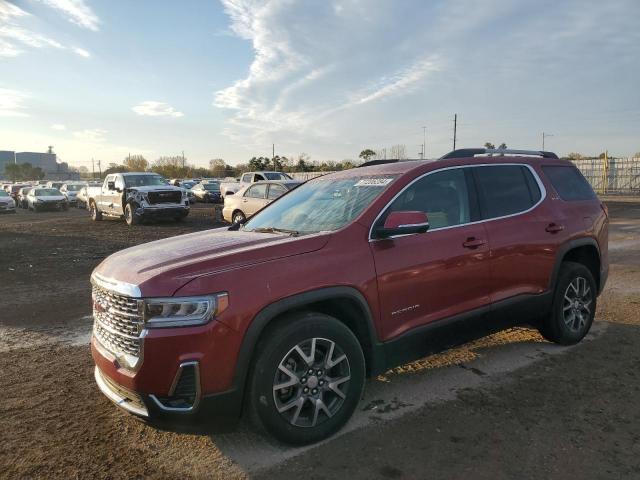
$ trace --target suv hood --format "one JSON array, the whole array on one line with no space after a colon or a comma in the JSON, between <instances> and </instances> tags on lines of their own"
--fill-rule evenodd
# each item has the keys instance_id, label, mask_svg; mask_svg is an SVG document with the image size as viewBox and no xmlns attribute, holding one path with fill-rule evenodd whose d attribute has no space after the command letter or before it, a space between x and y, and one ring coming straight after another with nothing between
<instances>
[{"instance_id":1,"label":"suv hood","mask_svg":"<svg viewBox=\"0 0 640 480\"><path fill-rule=\"evenodd\" d=\"M329 234L318 234L295 237L278 234L229 231L227 227L215 229L159 240L123 250L108 257L93 272L109 282L123 282L137 287L143 297L156 296L171 296L180 288L193 279L202 276L310 252L320 249L328 242Z\"/></svg>"}]
</instances>

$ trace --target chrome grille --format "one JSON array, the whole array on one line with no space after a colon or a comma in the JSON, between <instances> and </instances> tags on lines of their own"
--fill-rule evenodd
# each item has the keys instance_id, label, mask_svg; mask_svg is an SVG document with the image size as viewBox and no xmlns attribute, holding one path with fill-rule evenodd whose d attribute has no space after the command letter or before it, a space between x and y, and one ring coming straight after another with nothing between
<instances>
[{"instance_id":1,"label":"chrome grille","mask_svg":"<svg viewBox=\"0 0 640 480\"><path fill-rule=\"evenodd\" d=\"M142 342L141 336L143 325L143 321L140 309L140 300L118 294L94 285L93 290L93 298L94 334L103 346L113 353L125 353L136 357L140 357Z\"/></svg>"}]
</instances>

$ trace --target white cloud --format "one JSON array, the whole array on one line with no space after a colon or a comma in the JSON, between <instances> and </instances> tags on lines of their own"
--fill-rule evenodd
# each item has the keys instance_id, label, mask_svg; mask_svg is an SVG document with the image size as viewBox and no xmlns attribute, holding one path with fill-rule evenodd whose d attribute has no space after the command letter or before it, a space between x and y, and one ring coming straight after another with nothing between
<instances>
[{"instance_id":1,"label":"white cloud","mask_svg":"<svg viewBox=\"0 0 640 480\"><path fill-rule=\"evenodd\" d=\"M181 112L176 110L171 106L163 102L153 101L145 101L131 108L133 111L139 115L148 116L159 116L178 117L182 117L185 115Z\"/></svg>"},{"instance_id":2,"label":"white cloud","mask_svg":"<svg viewBox=\"0 0 640 480\"><path fill-rule=\"evenodd\" d=\"M86 129L78 131L73 132L73 134L77 139L86 141L92 143L98 143L106 141L105 134L109 132L106 130L98 128L93 129Z\"/></svg>"},{"instance_id":3,"label":"white cloud","mask_svg":"<svg viewBox=\"0 0 640 480\"><path fill-rule=\"evenodd\" d=\"M7 21L13 18L21 17L25 17L29 15L28 13L17 6L5 0L0 0L0 21Z\"/></svg>"},{"instance_id":4,"label":"white cloud","mask_svg":"<svg viewBox=\"0 0 640 480\"><path fill-rule=\"evenodd\" d=\"M73 52L82 57L87 58L91 57L91 55L87 50L77 47L73 47L72 50Z\"/></svg>"},{"instance_id":5,"label":"white cloud","mask_svg":"<svg viewBox=\"0 0 640 480\"><path fill-rule=\"evenodd\" d=\"M98 31L100 20L90 7L86 4L84 0L40 0L45 4L62 12L67 18L71 22L89 30Z\"/></svg>"},{"instance_id":6,"label":"white cloud","mask_svg":"<svg viewBox=\"0 0 640 480\"><path fill-rule=\"evenodd\" d=\"M63 124L52 124L51 127L51 129L59 131L63 131L66 130L66 126Z\"/></svg>"},{"instance_id":7,"label":"white cloud","mask_svg":"<svg viewBox=\"0 0 640 480\"><path fill-rule=\"evenodd\" d=\"M25 109L24 102L30 96L26 93L6 88L0 88L0 117L25 117L30 116L23 110Z\"/></svg>"},{"instance_id":8,"label":"white cloud","mask_svg":"<svg viewBox=\"0 0 640 480\"><path fill-rule=\"evenodd\" d=\"M54 39L25 27L23 24L32 15L6 0L0 0L0 57L15 57L25 52L19 45L33 49L52 48L63 50L70 50L78 55L86 58L90 57L90 53L85 49L78 47L67 47ZM76 11L74 8L82 10L79 6L73 7L77 2L70 0L62 0L58 1L50 0L43 0L46 4L60 8L64 7L69 9L69 11ZM77 19L70 12L70 18ZM88 20L88 25L95 25ZM88 16L87 19L92 17Z\"/></svg>"},{"instance_id":9,"label":"white cloud","mask_svg":"<svg viewBox=\"0 0 640 480\"><path fill-rule=\"evenodd\" d=\"M549 122L541 112L556 108L557 101L579 96L578 91L559 93L565 82L576 81L583 91L596 88L595 76L604 76L606 71L619 72L609 81L602 80L596 92L613 91L616 83L626 88L640 53L640 35L634 23L640 13L639 0L604 2L593 0L542 1L554 8L538 8L524 0L487 0L479 9L477 0L406 0L402 2L383 0L326 0L320 3L288 0L221 0L229 19L229 30L249 42L254 52L247 73L214 93L213 105L226 111L226 126L220 130L234 142L251 146L302 142L309 149L340 150L339 144L405 143L418 145L422 140L422 125L429 125L432 143L439 142L443 154L450 148L451 124L448 116L461 111L467 123L460 134L463 142L477 142L487 135L487 113L512 119L527 101L528 110L540 113L537 121Z\"/></svg>"}]
</instances>

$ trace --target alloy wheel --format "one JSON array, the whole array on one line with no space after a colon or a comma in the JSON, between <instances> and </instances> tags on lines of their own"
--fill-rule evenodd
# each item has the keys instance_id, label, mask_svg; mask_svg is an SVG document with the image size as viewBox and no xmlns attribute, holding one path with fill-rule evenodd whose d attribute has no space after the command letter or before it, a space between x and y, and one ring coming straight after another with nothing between
<instances>
[{"instance_id":1,"label":"alloy wheel","mask_svg":"<svg viewBox=\"0 0 640 480\"><path fill-rule=\"evenodd\" d=\"M273 396L276 409L287 422L298 427L314 427L325 422L339 411L347 396L351 374L349 360L338 344L325 338L312 338L299 343L286 354L279 364L273 382Z\"/></svg>"},{"instance_id":2,"label":"alloy wheel","mask_svg":"<svg viewBox=\"0 0 640 480\"><path fill-rule=\"evenodd\" d=\"M585 326L591 314L591 309L593 297L589 284L585 278L578 276L572 280L565 291L563 305L563 318L566 325L571 331L576 332L581 331Z\"/></svg>"}]
</instances>

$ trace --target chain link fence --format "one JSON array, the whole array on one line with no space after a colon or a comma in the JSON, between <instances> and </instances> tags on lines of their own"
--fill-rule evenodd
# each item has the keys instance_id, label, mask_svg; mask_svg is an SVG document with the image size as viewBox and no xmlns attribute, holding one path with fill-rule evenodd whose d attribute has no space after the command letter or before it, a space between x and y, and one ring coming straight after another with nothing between
<instances>
[{"instance_id":1,"label":"chain link fence","mask_svg":"<svg viewBox=\"0 0 640 480\"><path fill-rule=\"evenodd\" d=\"M591 185L594 190L599 194L624 195L640 195L640 157L630 158L596 158L572 160Z\"/></svg>"}]
</instances>

